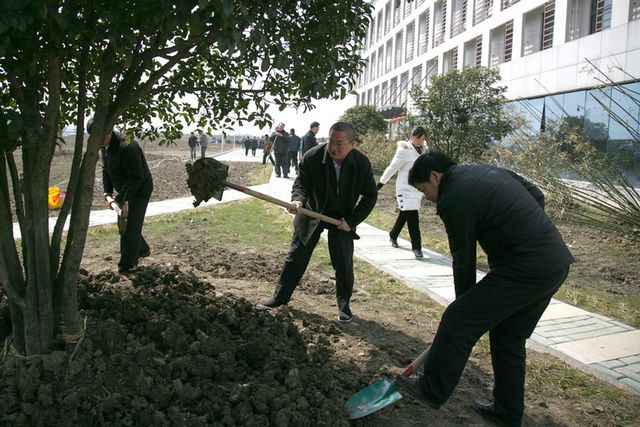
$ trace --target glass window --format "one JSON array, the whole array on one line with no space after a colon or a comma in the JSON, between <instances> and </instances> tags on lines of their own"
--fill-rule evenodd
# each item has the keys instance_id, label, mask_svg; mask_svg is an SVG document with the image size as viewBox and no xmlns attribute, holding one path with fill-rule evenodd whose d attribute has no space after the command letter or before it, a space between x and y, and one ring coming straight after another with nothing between
<instances>
[{"instance_id":1,"label":"glass window","mask_svg":"<svg viewBox=\"0 0 640 427\"><path fill-rule=\"evenodd\" d=\"M609 139L614 141L617 140L630 140L634 139L634 135L637 137L640 130L639 124L640 118L640 83L631 83L612 88L611 96L611 118L609 128Z\"/></svg>"},{"instance_id":2,"label":"glass window","mask_svg":"<svg viewBox=\"0 0 640 427\"><path fill-rule=\"evenodd\" d=\"M438 74L438 57L436 57L432 59L428 61L427 61L425 69L426 71L426 83L430 82L432 78Z\"/></svg>"},{"instance_id":3,"label":"glass window","mask_svg":"<svg viewBox=\"0 0 640 427\"><path fill-rule=\"evenodd\" d=\"M604 150L607 144L609 123L610 96L611 88L605 88L601 90L598 89L587 91L586 95L584 115L584 135L588 138L598 147Z\"/></svg>"},{"instance_id":4,"label":"glass window","mask_svg":"<svg viewBox=\"0 0 640 427\"><path fill-rule=\"evenodd\" d=\"M513 113L515 115L523 119L525 132L531 135L538 135L541 129L543 114L544 102L545 100L543 96L542 98L515 101L509 104L509 108Z\"/></svg>"},{"instance_id":5,"label":"glass window","mask_svg":"<svg viewBox=\"0 0 640 427\"><path fill-rule=\"evenodd\" d=\"M543 15L544 7L541 7L525 14L523 20L522 56L524 56L540 51L542 46Z\"/></svg>"}]
</instances>

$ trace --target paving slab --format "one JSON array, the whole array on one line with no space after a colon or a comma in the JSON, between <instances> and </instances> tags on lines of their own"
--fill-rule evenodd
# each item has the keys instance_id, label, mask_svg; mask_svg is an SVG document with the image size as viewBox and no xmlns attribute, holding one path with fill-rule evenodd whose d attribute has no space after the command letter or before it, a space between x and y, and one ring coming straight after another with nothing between
<instances>
[{"instance_id":1,"label":"paving slab","mask_svg":"<svg viewBox=\"0 0 640 427\"><path fill-rule=\"evenodd\" d=\"M555 348L581 362L588 364L624 357L640 355L640 330L633 330L614 334L559 344Z\"/></svg>"}]
</instances>

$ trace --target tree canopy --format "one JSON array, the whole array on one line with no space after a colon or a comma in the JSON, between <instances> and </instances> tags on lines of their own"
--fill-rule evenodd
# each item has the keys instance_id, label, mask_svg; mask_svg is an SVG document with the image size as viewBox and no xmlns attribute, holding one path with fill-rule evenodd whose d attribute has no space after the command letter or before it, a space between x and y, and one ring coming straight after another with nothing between
<instances>
[{"instance_id":1,"label":"tree canopy","mask_svg":"<svg viewBox=\"0 0 640 427\"><path fill-rule=\"evenodd\" d=\"M466 161L479 160L493 142L498 141L512 131L512 125L503 109L505 87L497 85L500 78L497 70L484 67L466 67L461 71L455 70L434 77L427 91L416 85L411 93L416 112L410 121L423 125L426 129L429 148L444 152L457 161Z\"/></svg>"},{"instance_id":2,"label":"tree canopy","mask_svg":"<svg viewBox=\"0 0 640 427\"><path fill-rule=\"evenodd\" d=\"M339 120L352 124L356 131L356 139L360 144L362 141L362 136L370 132L380 132L384 133L387 129L387 125L382 114L376 110L375 106L365 105L360 105L349 108L345 111Z\"/></svg>"},{"instance_id":3,"label":"tree canopy","mask_svg":"<svg viewBox=\"0 0 640 427\"><path fill-rule=\"evenodd\" d=\"M5 0L0 3L0 216L3 220L0 229L0 282L9 298L15 348L21 353L34 354L51 348L54 335L63 323L65 336L77 336L82 325L77 310L77 276L86 236L99 146L105 135L117 124L133 137L159 137L167 141L181 137L185 122L204 128L223 128L246 120L263 127L273 121L266 111L269 106L310 108L312 98L345 97L353 84L362 63L358 46L366 32L372 6L363 0L324 2L304 0L277 2L262 0L140 0L123 2L104 0ZM78 128L67 193L51 238L48 226L47 195L49 169L60 132L66 125ZM20 224L22 240L20 258L11 227L14 217ZM94 116L93 129L88 141L84 140L85 117ZM63 225L71 214L64 250L61 246ZM8 196L11 192L15 202L14 210Z\"/></svg>"}]
</instances>

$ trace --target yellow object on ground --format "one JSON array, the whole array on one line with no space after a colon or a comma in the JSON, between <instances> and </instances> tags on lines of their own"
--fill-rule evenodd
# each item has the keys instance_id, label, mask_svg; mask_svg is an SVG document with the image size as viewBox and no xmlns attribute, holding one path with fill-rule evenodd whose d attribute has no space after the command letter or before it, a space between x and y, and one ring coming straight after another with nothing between
<instances>
[{"instance_id":1,"label":"yellow object on ground","mask_svg":"<svg viewBox=\"0 0 640 427\"><path fill-rule=\"evenodd\" d=\"M64 198L65 192L58 187L49 187L48 192L48 205L49 209L59 209L62 205Z\"/></svg>"}]
</instances>

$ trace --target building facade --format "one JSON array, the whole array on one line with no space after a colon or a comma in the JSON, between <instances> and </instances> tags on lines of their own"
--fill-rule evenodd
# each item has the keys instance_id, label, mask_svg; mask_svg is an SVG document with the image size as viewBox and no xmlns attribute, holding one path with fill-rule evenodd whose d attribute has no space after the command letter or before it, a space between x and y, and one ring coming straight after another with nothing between
<instances>
[{"instance_id":1,"label":"building facade","mask_svg":"<svg viewBox=\"0 0 640 427\"><path fill-rule=\"evenodd\" d=\"M623 145L638 136L640 90L640 0L373 0L375 10L364 44L363 57L366 63L358 82L356 104L374 105L391 118L404 108L411 108L409 92L413 85L427 86L434 75L468 66L485 66L498 68L512 110L525 116L532 130L544 128L545 122L569 116L581 120L589 137L608 150ZM611 110L622 110L629 116L623 125L611 119ZM614 84L603 96L601 88L606 84Z\"/></svg>"}]
</instances>

